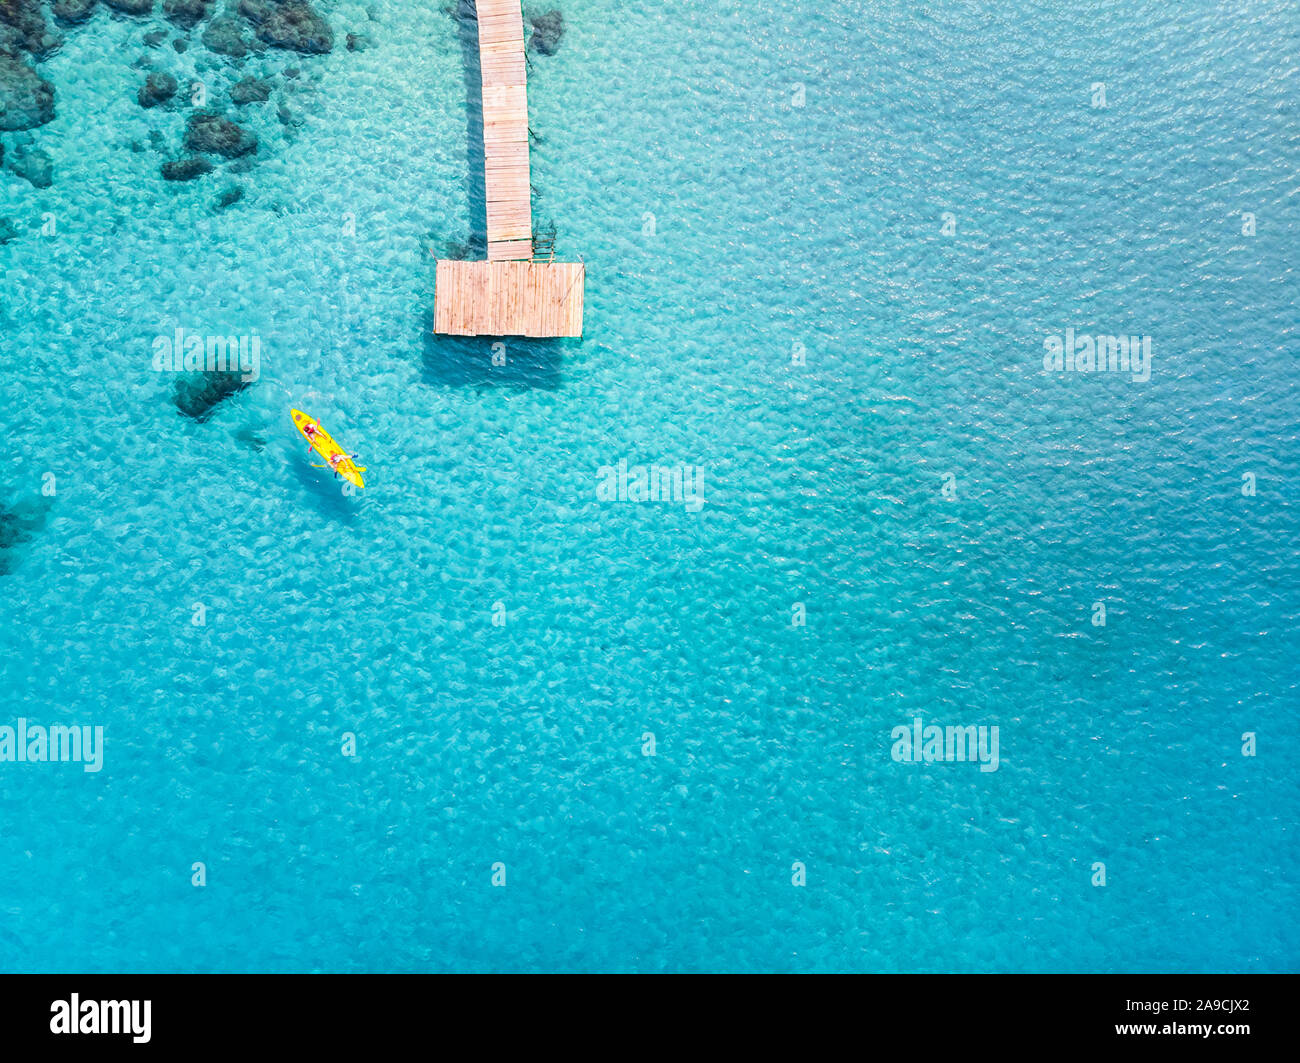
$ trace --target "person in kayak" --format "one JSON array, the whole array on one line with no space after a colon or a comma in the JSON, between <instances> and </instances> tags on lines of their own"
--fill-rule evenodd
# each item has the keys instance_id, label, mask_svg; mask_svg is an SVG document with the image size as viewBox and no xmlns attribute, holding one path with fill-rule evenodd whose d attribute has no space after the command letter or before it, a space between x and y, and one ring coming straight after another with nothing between
<instances>
[{"instance_id":1,"label":"person in kayak","mask_svg":"<svg viewBox=\"0 0 1300 1063\"><path fill-rule=\"evenodd\" d=\"M329 466L338 477L341 464L345 461L351 459L354 464L359 457L357 454L348 455L340 452L333 455L328 458Z\"/></svg>"},{"instance_id":2,"label":"person in kayak","mask_svg":"<svg viewBox=\"0 0 1300 1063\"><path fill-rule=\"evenodd\" d=\"M315 444L317 435L320 433L317 425L312 422L308 421L303 426L302 430L309 443L309 449Z\"/></svg>"}]
</instances>

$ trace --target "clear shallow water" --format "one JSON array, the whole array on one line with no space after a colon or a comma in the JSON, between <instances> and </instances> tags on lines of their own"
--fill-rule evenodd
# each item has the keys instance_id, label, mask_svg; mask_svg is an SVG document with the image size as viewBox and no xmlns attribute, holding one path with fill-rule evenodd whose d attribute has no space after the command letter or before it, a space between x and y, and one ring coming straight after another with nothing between
<instances>
[{"instance_id":1,"label":"clear shallow water","mask_svg":"<svg viewBox=\"0 0 1300 1063\"><path fill-rule=\"evenodd\" d=\"M368 31L374 47L315 59L269 53L239 72L139 46L147 26L98 17L40 68L58 86L58 118L32 135L56 160L55 186L43 191L0 173L0 210L26 230L1 248L6 507L31 525L1 556L0 720L103 724L106 766L0 764L0 966L20 970L1290 970L1296 968L1297 661L1296 167L1299 25L1286 7L1130 6L713 4L710 11L570 0L559 54L532 60L536 217L557 223L559 255L588 262L586 334L581 343L507 343L509 366L490 367L490 342L428 339L434 261L474 233L463 41L434 3L325 4L337 32ZM243 109L263 145L251 174L164 186L148 131L178 144L186 113L139 109L140 54L183 79L302 69L268 107ZM262 337L262 379L199 424L177 413L170 378L152 371L152 338L179 328ZM1067 329L1152 335L1152 381L1043 373L1043 337ZM1001 727L1001 769L894 763L889 732L914 718ZM620 460L701 465L706 507L599 504L597 469ZM365 495L347 499L306 462L286 412L291 403L315 414L370 465ZM245 200L214 215L215 194L237 181ZM1259 757L1239 755L1244 731L1259 733Z\"/></svg>"}]
</instances>

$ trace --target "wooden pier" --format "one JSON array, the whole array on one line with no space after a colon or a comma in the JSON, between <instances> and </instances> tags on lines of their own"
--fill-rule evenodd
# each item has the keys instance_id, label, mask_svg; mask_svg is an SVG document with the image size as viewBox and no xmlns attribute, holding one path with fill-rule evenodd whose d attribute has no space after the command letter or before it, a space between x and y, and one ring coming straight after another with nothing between
<instances>
[{"instance_id":1,"label":"wooden pier","mask_svg":"<svg viewBox=\"0 0 1300 1063\"><path fill-rule=\"evenodd\" d=\"M585 265L534 260L524 31L520 0L476 0L482 81L487 249L487 261L437 261L434 331L441 334L462 335L553 337L582 335Z\"/></svg>"}]
</instances>

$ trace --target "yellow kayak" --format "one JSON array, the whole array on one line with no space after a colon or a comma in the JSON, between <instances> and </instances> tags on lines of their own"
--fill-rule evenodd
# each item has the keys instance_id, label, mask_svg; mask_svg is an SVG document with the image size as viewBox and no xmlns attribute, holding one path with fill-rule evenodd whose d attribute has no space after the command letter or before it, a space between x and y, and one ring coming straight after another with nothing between
<instances>
[{"instance_id":1,"label":"yellow kayak","mask_svg":"<svg viewBox=\"0 0 1300 1063\"><path fill-rule=\"evenodd\" d=\"M361 474L366 468L357 466L349 453L334 440L321 426L319 422L299 410L293 409L291 413L295 425L306 440L327 462L327 467L337 475L342 477L357 488L365 488Z\"/></svg>"}]
</instances>

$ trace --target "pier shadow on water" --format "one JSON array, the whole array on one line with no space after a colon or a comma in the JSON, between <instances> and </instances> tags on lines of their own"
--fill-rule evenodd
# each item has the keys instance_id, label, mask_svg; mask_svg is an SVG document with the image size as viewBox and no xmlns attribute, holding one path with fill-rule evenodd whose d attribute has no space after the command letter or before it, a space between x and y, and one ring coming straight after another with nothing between
<instances>
[{"instance_id":1,"label":"pier shadow on water","mask_svg":"<svg viewBox=\"0 0 1300 1063\"><path fill-rule=\"evenodd\" d=\"M468 258L485 258L487 253L486 188L482 79L479 46L477 14L474 0L451 0L452 6L448 9L457 22L464 63L464 75L467 98L467 130L468 216Z\"/></svg>"}]
</instances>

